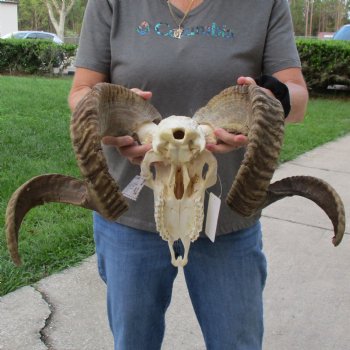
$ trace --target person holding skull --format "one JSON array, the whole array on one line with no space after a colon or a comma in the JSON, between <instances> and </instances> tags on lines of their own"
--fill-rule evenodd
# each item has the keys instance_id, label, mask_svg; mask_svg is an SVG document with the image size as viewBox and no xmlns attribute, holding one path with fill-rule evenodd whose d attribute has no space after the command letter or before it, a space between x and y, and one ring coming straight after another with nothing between
<instances>
[{"instance_id":1,"label":"person holding skull","mask_svg":"<svg viewBox=\"0 0 350 350\"><path fill-rule=\"evenodd\" d=\"M234 85L258 85L282 103L287 122L297 122L302 120L305 112L308 96L294 39L292 23L287 0L248 1L208 0L89 0L86 9L76 62L76 71L69 99L72 111L97 83L106 82L125 86L153 104L163 118L173 115L192 116L214 96L227 87ZM247 218L236 213L223 203L220 210L214 245L203 233L192 246L184 272L190 297L208 350L258 350L262 348L263 330L263 310L262 295L266 278L266 261L262 248L262 235L259 219L261 212ZM94 232L99 272L107 287L108 316L115 343L115 349L160 349L164 335L166 310L170 302L173 283L178 271L171 263L167 244L156 232L152 191L145 187L136 201L129 201L129 210L114 223L94 213ZM126 187L134 177L140 174L140 164L152 146L148 143L140 145L130 136L111 137L103 137L103 147L111 175L117 179L121 188ZM227 193L242 161L248 138L243 135L234 135L219 127L214 133L219 142L205 146L217 157L219 181L210 189L214 194ZM182 247L175 242L174 249L177 254L182 254Z\"/></svg>"}]
</instances>

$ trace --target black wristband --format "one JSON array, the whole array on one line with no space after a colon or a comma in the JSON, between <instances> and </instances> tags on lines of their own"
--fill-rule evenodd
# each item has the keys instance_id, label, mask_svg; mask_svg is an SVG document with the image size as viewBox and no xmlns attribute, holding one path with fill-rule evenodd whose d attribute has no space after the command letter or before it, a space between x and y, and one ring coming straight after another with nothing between
<instances>
[{"instance_id":1,"label":"black wristband","mask_svg":"<svg viewBox=\"0 0 350 350\"><path fill-rule=\"evenodd\" d=\"M279 81L279 80L272 76L267 75L263 75L259 78L255 79L255 81L257 85L270 90L281 103L284 111L285 118L287 117L291 109L290 100L289 90L286 84L283 83Z\"/></svg>"}]
</instances>

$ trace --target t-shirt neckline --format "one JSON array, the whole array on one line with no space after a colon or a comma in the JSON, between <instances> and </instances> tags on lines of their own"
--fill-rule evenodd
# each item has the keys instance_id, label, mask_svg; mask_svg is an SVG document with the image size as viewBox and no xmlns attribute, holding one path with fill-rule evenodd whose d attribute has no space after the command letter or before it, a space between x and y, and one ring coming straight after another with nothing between
<instances>
[{"instance_id":1,"label":"t-shirt neckline","mask_svg":"<svg viewBox=\"0 0 350 350\"><path fill-rule=\"evenodd\" d=\"M195 15L208 5L210 1L208 0L203 0L202 3L201 3L191 10L189 12L187 16L188 17ZM184 12L175 6L170 3L170 5L176 14L181 18L184 16ZM162 0L163 4L168 7L168 0Z\"/></svg>"}]
</instances>

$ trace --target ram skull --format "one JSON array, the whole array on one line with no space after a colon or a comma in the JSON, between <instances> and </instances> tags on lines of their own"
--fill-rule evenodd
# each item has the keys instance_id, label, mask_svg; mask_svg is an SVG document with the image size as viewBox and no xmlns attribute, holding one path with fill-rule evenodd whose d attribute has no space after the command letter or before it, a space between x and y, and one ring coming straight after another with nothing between
<instances>
[{"instance_id":1,"label":"ram skull","mask_svg":"<svg viewBox=\"0 0 350 350\"><path fill-rule=\"evenodd\" d=\"M226 198L227 205L243 216L249 217L272 203L288 196L298 195L310 199L323 209L333 223L334 232L333 243L336 247L341 242L345 229L345 216L343 203L335 190L327 183L317 178L306 176L288 177L272 184L271 179L276 167L283 140L284 128L283 108L277 100L266 95L258 86L235 86L226 89L210 100L206 106L198 110L192 118L173 116L163 120L157 110L148 102L128 89L117 85L103 83L95 86L89 94L78 104L71 121L71 137L79 168L84 179L80 180L60 174L46 174L31 179L16 190L9 201L6 213L6 228L7 242L11 257L18 266L21 262L18 250L18 234L23 217L31 208L49 202L61 202L76 205L96 211L109 220L116 220L128 209L128 205L116 182L109 173L101 145L101 137L131 135L141 143L152 143L152 148L145 156L141 166L142 174L154 192L155 202L155 221L162 238L168 241L173 265L184 266L187 262L190 242L198 238L203 222L203 204L205 189L216 183L216 159L205 147L207 142L216 142L214 129L220 127L232 133L247 135L249 140L243 161ZM173 249L173 241L182 240L185 250L184 256L176 259Z\"/></svg>"},{"instance_id":2,"label":"ram skull","mask_svg":"<svg viewBox=\"0 0 350 350\"><path fill-rule=\"evenodd\" d=\"M197 239L203 226L205 189L216 183L217 163L212 153L205 149L206 142L205 133L199 124L190 118L183 116L172 116L161 121L157 127L152 142L152 148L145 156L141 166L141 173L154 192L154 206L156 226L162 238L168 241L173 266L186 265L190 242ZM174 242L180 238L184 248L184 255L176 258L173 247Z\"/></svg>"}]
</instances>

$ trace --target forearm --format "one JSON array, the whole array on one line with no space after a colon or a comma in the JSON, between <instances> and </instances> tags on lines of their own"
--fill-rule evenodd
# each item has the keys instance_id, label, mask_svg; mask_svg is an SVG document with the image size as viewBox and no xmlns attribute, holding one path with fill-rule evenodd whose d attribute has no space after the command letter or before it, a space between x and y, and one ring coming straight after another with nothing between
<instances>
[{"instance_id":1,"label":"forearm","mask_svg":"<svg viewBox=\"0 0 350 350\"><path fill-rule=\"evenodd\" d=\"M294 122L299 122L303 120L305 114L308 101L308 93L306 84L301 72L301 69L297 68L288 68L290 69L282 70L272 75L283 83L286 84L289 90L291 109L286 120L287 123Z\"/></svg>"},{"instance_id":2,"label":"forearm","mask_svg":"<svg viewBox=\"0 0 350 350\"><path fill-rule=\"evenodd\" d=\"M73 112L75 108L81 99L87 94L91 91L91 87L87 86L83 86L83 87L72 89L68 100L69 106L72 112Z\"/></svg>"},{"instance_id":3,"label":"forearm","mask_svg":"<svg viewBox=\"0 0 350 350\"><path fill-rule=\"evenodd\" d=\"M308 92L306 86L294 83L295 82L284 82L288 87L290 96L291 110L286 119L286 123L293 123L303 121L306 110L308 101Z\"/></svg>"},{"instance_id":4,"label":"forearm","mask_svg":"<svg viewBox=\"0 0 350 350\"><path fill-rule=\"evenodd\" d=\"M80 100L87 94L91 91L92 87L99 83L108 81L107 75L98 72L83 68L77 68L75 74L71 90L68 98L69 106L72 112L73 112Z\"/></svg>"}]
</instances>

